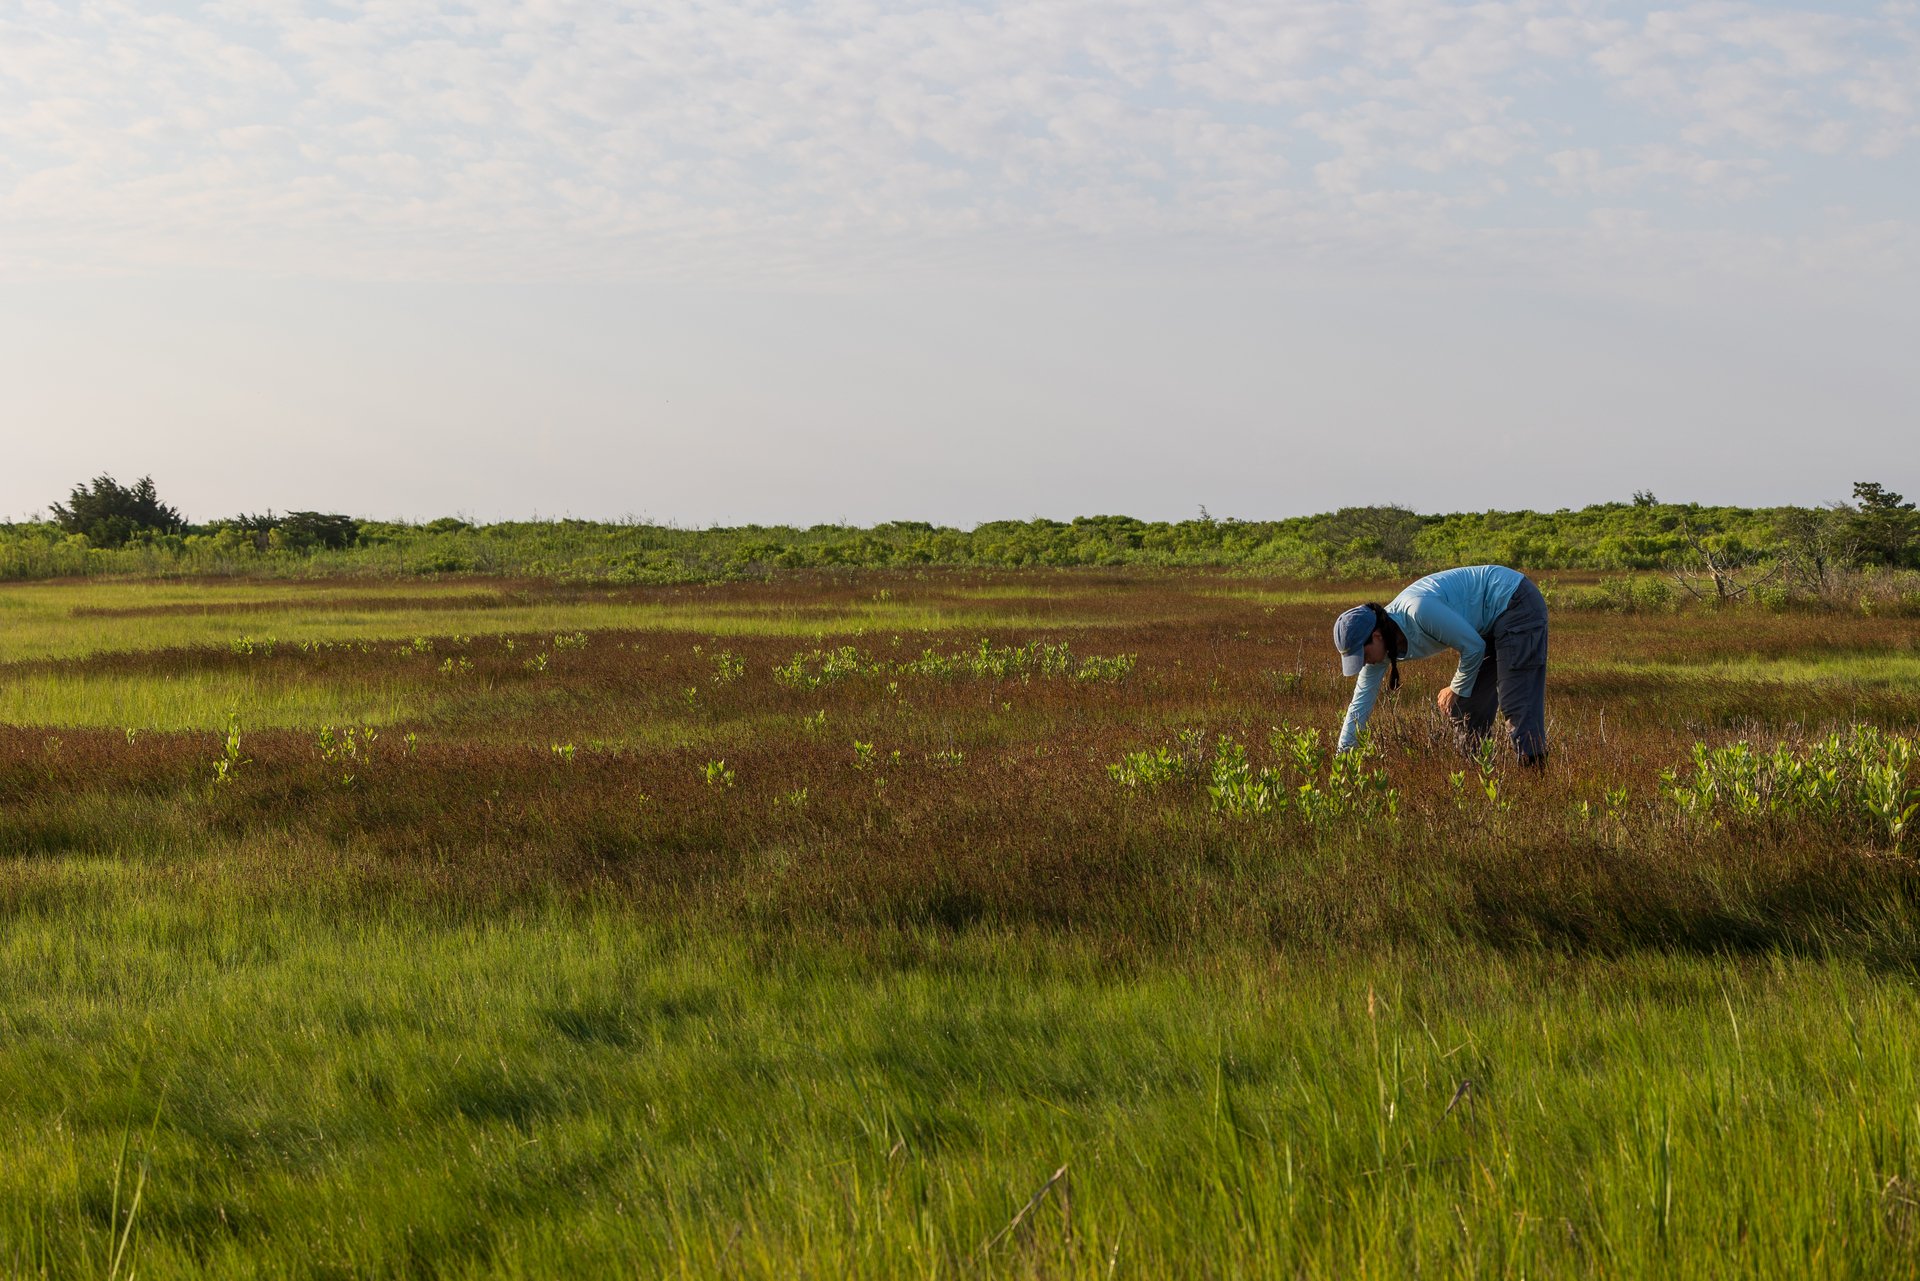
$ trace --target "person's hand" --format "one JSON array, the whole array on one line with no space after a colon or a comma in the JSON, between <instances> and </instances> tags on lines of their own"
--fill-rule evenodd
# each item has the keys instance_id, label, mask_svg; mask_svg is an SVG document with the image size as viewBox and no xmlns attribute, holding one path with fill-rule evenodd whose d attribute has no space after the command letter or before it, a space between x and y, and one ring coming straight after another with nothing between
<instances>
[{"instance_id":1,"label":"person's hand","mask_svg":"<svg viewBox=\"0 0 1920 1281\"><path fill-rule=\"evenodd\" d=\"M1436 704L1443 715L1453 719L1456 715L1456 706L1459 700L1457 693L1450 687L1443 687L1436 697Z\"/></svg>"}]
</instances>

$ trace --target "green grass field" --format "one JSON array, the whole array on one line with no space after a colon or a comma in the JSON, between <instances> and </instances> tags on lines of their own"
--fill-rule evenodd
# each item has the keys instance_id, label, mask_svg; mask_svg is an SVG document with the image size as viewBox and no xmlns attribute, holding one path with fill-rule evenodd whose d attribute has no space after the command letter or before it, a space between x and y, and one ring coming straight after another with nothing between
<instances>
[{"instance_id":1,"label":"green grass field","mask_svg":"<svg viewBox=\"0 0 1920 1281\"><path fill-rule=\"evenodd\" d=\"M1346 695L1326 639L1339 604L1391 591L1192 573L857 573L623 590L497 580L41 584L0 589L0 1274L30 1276L1819 1276L1920 1276L1920 886L1914 833L1868 804L1885 787L1920 803L1920 766L1890 775L1920 705L1920 622L1844 614L1559 612L1554 619L1550 768L1538 776L1453 756L1431 706L1447 660L1409 665L1358 782L1274 726L1337 728ZM1281 799L1266 811L1235 800L1226 736ZM1744 740L1808 773L1727 756L1696 778L1693 754ZM1164 747L1165 779L1126 787L1108 767ZM1824 735L1861 726L1886 737L1820 751Z\"/></svg>"}]
</instances>

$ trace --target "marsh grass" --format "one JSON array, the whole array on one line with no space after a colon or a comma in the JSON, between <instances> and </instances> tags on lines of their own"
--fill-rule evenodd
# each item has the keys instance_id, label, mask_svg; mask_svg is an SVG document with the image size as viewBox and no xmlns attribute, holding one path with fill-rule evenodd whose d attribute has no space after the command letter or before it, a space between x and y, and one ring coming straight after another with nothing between
<instances>
[{"instance_id":1,"label":"marsh grass","mask_svg":"<svg viewBox=\"0 0 1920 1281\"><path fill-rule=\"evenodd\" d=\"M141 1275L575 1275L607 1269L708 1275L1165 1275L1206 1267L1224 1273L1606 1275L1904 1274L1914 1253L1911 1218L1888 1192L1912 1185L1919 1140L1910 1039L1920 998L1847 963L1641 954L1607 963L1457 950L1286 955L1236 949L1185 964L1115 963L1096 943L1007 931L881 931L852 947L802 935L751 942L721 930L644 924L618 905L531 908L483 921L432 913L353 920L126 886L103 904L76 893L10 922L0 973L12 1033L0 1058L13 1158L0 1172L0 1236L10 1269L75 1274L113 1249L112 1183L127 1118L166 1108L142 1150ZM1067 1187L1006 1231L1037 1187L1063 1166Z\"/></svg>"},{"instance_id":2,"label":"marsh grass","mask_svg":"<svg viewBox=\"0 0 1920 1281\"><path fill-rule=\"evenodd\" d=\"M129 674L50 670L11 672L0 669L0 724L27 726L130 728L139 732L220 728L228 709L234 709L246 725L257 728L308 726L339 718L376 724L418 720L430 702L418 689L377 679L306 680L236 671Z\"/></svg>"},{"instance_id":3,"label":"marsh grass","mask_svg":"<svg viewBox=\"0 0 1920 1281\"><path fill-rule=\"evenodd\" d=\"M1041 592L1024 597L982 592L968 598L882 599L849 591L753 598L750 584L594 590L519 584L492 594L476 592L470 579L434 584L360 583L349 596L308 584L267 580L223 588L201 601L180 584L102 583L0 586L0 663L197 646L225 647L241 635L271 637L280 643L352 639L395 643L423 635L526 633L616 629L691 631L723 635L803 637L883 628L914 631L1017 625L1035 617L1036 603L1058 605Z\"/></svg>"},{"instance_id":4,"label":"marsh grass","mask_svg":"<svg viewBox=\"0 0 1920 1281\"><path fill-rule=\"evenodd\" d=\"M1920 688L1920 651L1874 651L1829 653L1796 657L1740 658L1691 663L1683 657L1661 662L1621 663L1615 669L1629 672L1661 670L1693 675L1701 679L1726 683L1826 683L1859 688L1891 689L1906 694Z\"/></svg>"},{"instance_id":5,"label":"marsh grass","mask_svg":"<svg viewBox=\"0 0 1920 1281\"><path fill-rule=\"evenodd\" d=\"M753 1275L1896 1276L1920 1267L1914 1056L1920 901L1913 851L1869 825L1765 806L1681 809L1661 781L1702 743L1806 744L1852 723L1911 734L1915 689L1905 676L1785 681L1744 666L1911 649L1920 623L1754 612L1740 629L1681 614L1556 617L1549 769L1457 762L1430 702L1449 672L1418 663L1375 721L1373 776L1340 780L1305 726L1332 729L1349 687L1321 660L1329 607L1277 582L1235 599L1207 576L1031 580L907 574L832 577L594 602L535 584L460 585L449 608L366 609L357 594L259 587L38 586L0 690L51 680L31 723L0 726L0 1273L107 1276L121 1240L143 1276ZM60 723L115 691L190 729ZM1223 804L1212 789L1258 781L1287 804ZM243 763L216 783L232 692ZM1108 768L1134 753L1154 782L1129 788ZM967 594L999 593L993 614L956 614ZM1080 680L1083 655L1135 659ZM85 658L76 631L123 628ZM1305 776L1339 805L1293 796Z\"/></svg>"}]
</instances>

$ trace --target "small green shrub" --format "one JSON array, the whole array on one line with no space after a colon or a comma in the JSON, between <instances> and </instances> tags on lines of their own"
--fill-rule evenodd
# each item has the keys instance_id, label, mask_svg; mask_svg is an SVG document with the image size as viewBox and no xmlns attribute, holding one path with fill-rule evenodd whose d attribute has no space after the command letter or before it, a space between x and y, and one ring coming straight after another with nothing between
<instances>
[{"instance_id":1,"label":"small green shrub","mask_svg":"<svg viewBox=\"0 0 1920 1281\"><path fill-rule=\"evenodd\" d=\"M1799 747L1784 741L1765 751L1744 739L1718 747L1693 744L1691 772L1673 768L1662 772L1661 791L1683 815L1715 824L1764 820L1820 822L1842 832L1899 845L1920 813L1920 787L1909 783L1915 752L1913 740L1868 726L1854 726Z\"/></svg>"},{"instance_id":2,"label":"small green shrub","mask_svg":"<svg viewBox=\"0 0 1920 1281\"><path fill-rule=\"evenodd\" d=\"M830 651L817 649L794 655L788 663L774 669L773 676L776 683L792 689L814 690L849 679L867 669L854 645L846 645Z\"/></svg>"},{"instance_id":3,"label":"small green shrub","mask_svg":"<svg viewBox=\"0 0 1920 1281\"><path fill-rule=\"evenodd\" d=\"M1197 732L1182 732L1178 749L1165 745L1131 751L1106 769L1116 784L1131 790L1152 789L1183 781L1204 780L1211 810L1230 819L1259 818L1290 812L1313 826L1353 819L1393 818L1399 814L1399 800L1368 739L1349 752L1330 752L1318 727L1276 726L1267 740L1274 764L1256 764L1245 745L1230 735L1218 735L1208 755Z\"/></svg>"},{"instance_id":4,"label":"small green shrub","mask_svg":"<svg viewBox=\"0 0 1920 1281\"><path fill-rule=\"evenodd\" d=\"M228 784L235 781L242 766L250 761L241 752L241 731L237 711L229 708L226 726L221 739L221 755L213 762L213 779L216 784ZM129 734L129 743L133 739Z\"/></svg>"}]
</instances>

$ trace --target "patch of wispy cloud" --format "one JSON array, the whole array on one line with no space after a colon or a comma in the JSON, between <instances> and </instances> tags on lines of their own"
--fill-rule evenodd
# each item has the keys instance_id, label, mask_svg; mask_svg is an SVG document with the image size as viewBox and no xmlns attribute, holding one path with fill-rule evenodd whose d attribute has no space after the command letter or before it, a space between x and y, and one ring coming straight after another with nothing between
<instances>
[{"instance_id":1,"label":"patch of wispy cloud","mask_svg":"<svg viewBox=\"0 0 1920 1281\"><path fill-rule=\"evenodd\" d=\"M1914 55L1914 16L1892 6L1876 15L1853 16L1813 10L1782 10L1721 1L1650 13L1641 24L1601 43L1590 56L1618 100L1651 110L1674 128L1681 139L1699 146L1729 141L1765 148L1799 148L1832 155L1852 148L1858 130L1912 113L1896 96L1861 93L1862 81L1889 82L1920 70Z\"/></svg>"},{"instance_id":2,"label":"patch of wispy cloud","mask_svg":"<svg viewBox=\"0 0 1920 1281\"><path fill-rule=\"evenodd\" d=\"M1646 191L1681 190L1708 198L1737 201L1750 197L1769 185L1782 181L1764 157L1731 158L1713 157L1682 147L1657 144L1622 149L1614 158L1597 148L1564 149L1544 157L1553 174L1542 182L1557 195L1574 198L1591 196L1612 201Z\"/></svg>"},{"instance_id":3,"label":"patch of wispy cloud","mask_svg":"<svg viewBox=\"0 0 1920 1281\"><path fill-rule=\"evenodd\" d=\"M1704 205L1748 205L1742 235L1753 235L1754 207L1782 199L1775 239L1838 234L1790 223L1804 166L1842 164L1886 176L1914 152L1920 21L1910 4L1851 14L1730 1L1625 11L1568 0L1148 3L1143 0L928 1L911 8L874 0L661 0L632 6L552 0L223 0L186 12L139 0L26 1L0 13L0 271L26 275L175 268L379 277L544 278L842 270L854 262L1055 261L1064 246L1218 243L1269 258L1422 254L1443 265L1470 255L1528 268L1537 242L1590 253L1622 208L1636 210L1636 237L1658 242L1672 212L1685 207L1692 238ZM1860 211L1866 227L1903 217Z\"/></svg>"}]
</instances>

